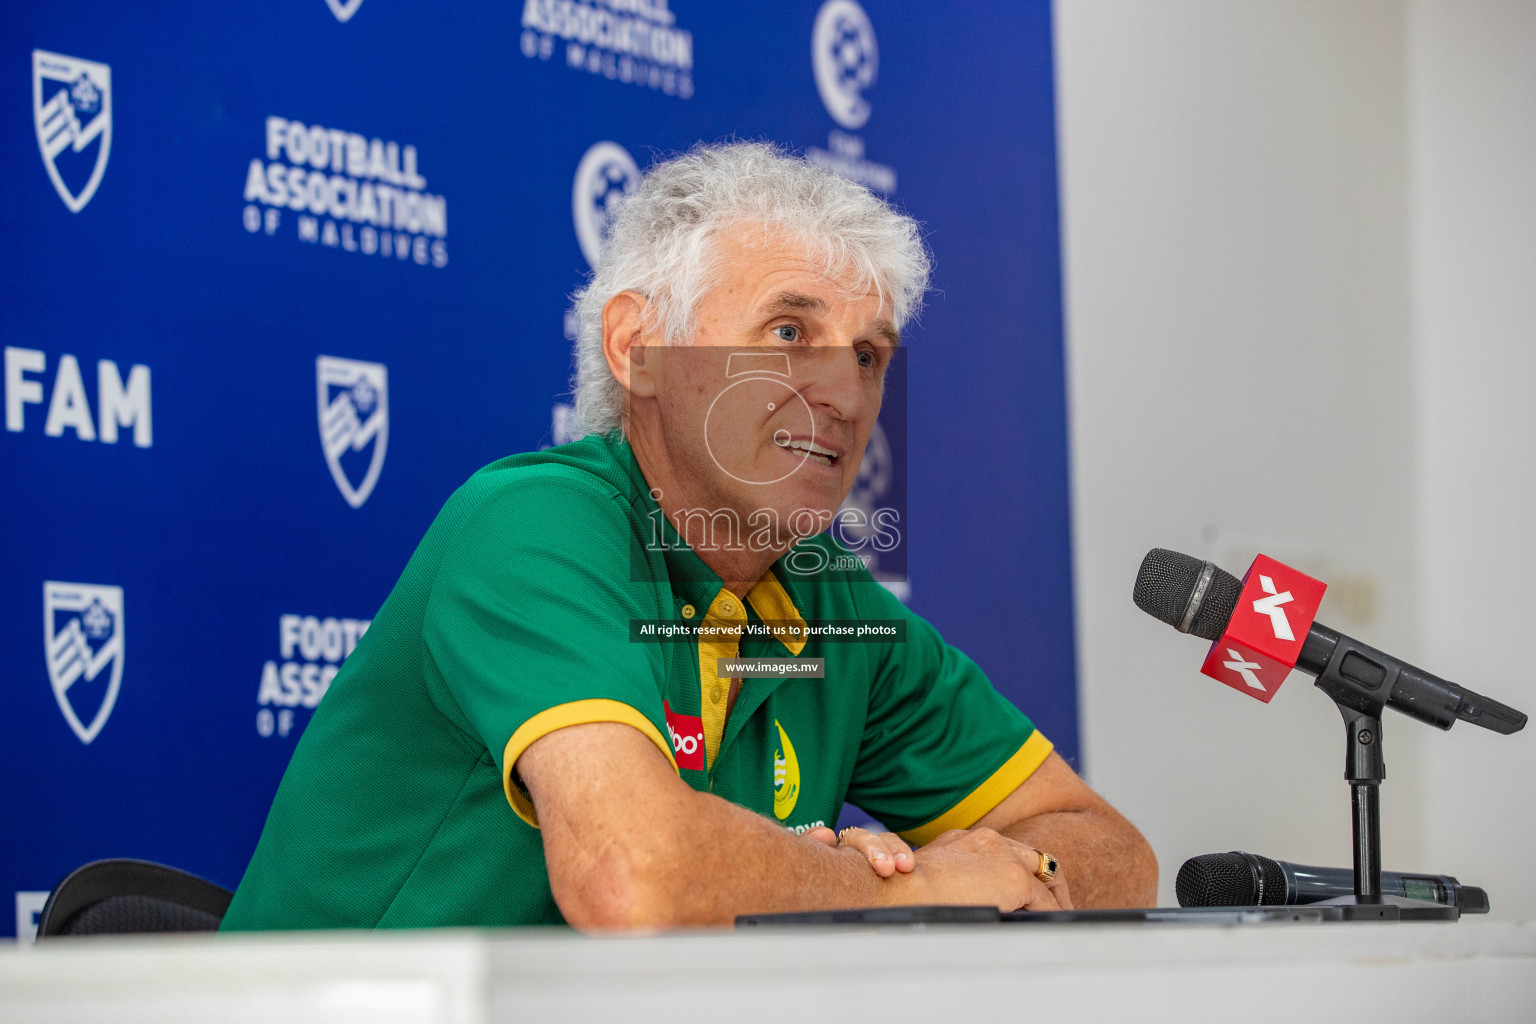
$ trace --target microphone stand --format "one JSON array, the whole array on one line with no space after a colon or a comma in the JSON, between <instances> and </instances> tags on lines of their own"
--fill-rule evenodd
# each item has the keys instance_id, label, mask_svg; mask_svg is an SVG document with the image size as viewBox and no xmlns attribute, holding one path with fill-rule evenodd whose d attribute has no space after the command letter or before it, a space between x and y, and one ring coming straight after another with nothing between
<instances>
[{"instance_id":1,"label":"microphone stand","mask_svg":"<svg viewBox=\"0 0 1536 1024\"><path fill-rule=\"evenodd\" d=\"M1351 787L1355 894L1314 903L1309 906L1339 906L1344 921L1457 921L1461 913L1456 906L1381 894L1380 786L1386 777L1382 745L1381 714L1385 703L1364 699L1341 680L1329 679L1337 673L1336 664L1330 663L1327 671L1318 676L1315 684L1332 698L1343 716L1347 735L1345 778Z\"/></svg>"}]
</instances>

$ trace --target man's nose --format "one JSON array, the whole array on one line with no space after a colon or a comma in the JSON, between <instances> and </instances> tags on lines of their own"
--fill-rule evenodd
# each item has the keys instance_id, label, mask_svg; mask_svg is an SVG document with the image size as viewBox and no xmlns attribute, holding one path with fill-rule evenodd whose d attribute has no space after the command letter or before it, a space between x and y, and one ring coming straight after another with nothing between
<instances>
[{"instance_id":1,"label":"man's nose","mask_svg":"<svg viewBox=\"0 0 1536 1024\"><path fill-rule=\"evenodd\" d=\"M871 412L871 404L878 400L878 389L871 388L866 369L859 367L859 352L850 346L818 346L802 356L800 379L795 388L812 408L822 408L833 418L848 421L859 420Z\"/></svg>"}]
</instances>

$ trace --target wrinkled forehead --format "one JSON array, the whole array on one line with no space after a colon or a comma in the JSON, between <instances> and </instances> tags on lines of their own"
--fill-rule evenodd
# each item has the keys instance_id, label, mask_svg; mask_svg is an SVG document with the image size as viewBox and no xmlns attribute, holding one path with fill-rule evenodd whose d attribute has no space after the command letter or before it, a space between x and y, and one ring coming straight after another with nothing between
<instances>
[{"instance_id":1,"label":"wrinkled forehead","mask_svg":"<svg viewBox=\"0 0 1536 1024\"><path fill-rule=\"evenodd\" d=\"M770 316L795 313L819 316L846 314L849 306L865 306L859 313L870 322L866 329L899 344L899 336L889 301L889 292L870 269L861 267L833 241L778 225L738 221L721 229L711 241L705 263L708 269L703 291L704 306L727 306L747 315Z\"/></svg>"}]
</instances>

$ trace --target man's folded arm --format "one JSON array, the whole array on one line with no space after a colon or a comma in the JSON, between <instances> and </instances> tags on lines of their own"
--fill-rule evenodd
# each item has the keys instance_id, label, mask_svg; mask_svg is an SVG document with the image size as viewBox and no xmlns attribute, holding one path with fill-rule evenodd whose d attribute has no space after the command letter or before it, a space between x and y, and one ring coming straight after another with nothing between
<instances>
[{"instance_id":1,"label":"man's folded arm","mask_svg":"<svg viewBox=\"0 0 1536 1024\"><path fill-rule=\"evenodd\" d=\"M994 904L1009 910L1022 906L1056 909L1053 899L1032 875L1031 852L987 829L919 855L915 872L883 878L873 872L864 854L803 838L751 811L685 785L650 739L628 725L605 722L566 727L539 738L522 753L515 766L537 810L552 893L567 923L584 930L729 924L737 914L921 903Z\"/></svg>"},{"instance_id":2,"label":"man's folded arm","mask_svg":"<svg viewBox=\"0 0 1536 1024\"><path fill-rule=\"evenodd\" d=\"M1052 753L1029 777L976 823L977 828L990 828L1025 845L1048 852L1059 860L1063 876L1069 881L1072 902L1078 908L1105 908L1155 905L1158 874L1157 861L1150 846L1135 827L1083 781L1058 754Z\"/></svg>"},{"instance_id":3,"label":"man's folded arm","mask_svg":"<svg viewBox=\"0 0 1536 1024\"><path fill-rule=\"evenodd\" d=\"M634 728L616 723L593 723L556 730L531 744L515 765L537 809L552 892L567 922L580 929L726 924L738 913L787 911L822 906L872 906L882 898L880 882L862 856L806 840L752 812L710 794L696 792L680 780L650 739Z\"/></svg>"}]
</instances>

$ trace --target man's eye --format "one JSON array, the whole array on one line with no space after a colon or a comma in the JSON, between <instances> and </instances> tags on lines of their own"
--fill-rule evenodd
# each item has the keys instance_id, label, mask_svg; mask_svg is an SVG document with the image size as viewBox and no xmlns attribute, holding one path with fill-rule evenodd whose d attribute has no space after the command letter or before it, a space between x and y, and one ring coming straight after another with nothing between
<instances>
[{"instance_id":1,"label":"man's eye","mask_svg":"<svg viewBox=\"0 0 1536 1024\"><path fill-rule=\"evenodd\" d=\"M860 350L857 355L859 366L863 368L874 368L877 362L875 354L867 350Z\"/></svg>"},{"instance_id":2,"label":"man's eye","mask_svg":"<svg viewBox=\"0 0 1536 1024\"><path fill-rule=\"evenodd\" d=\"M781 325L773 329L774 333L783 340L787 342L793 342L799 340L800 332L796 326L792 325Z\"/></svg>"}]
</instances>

